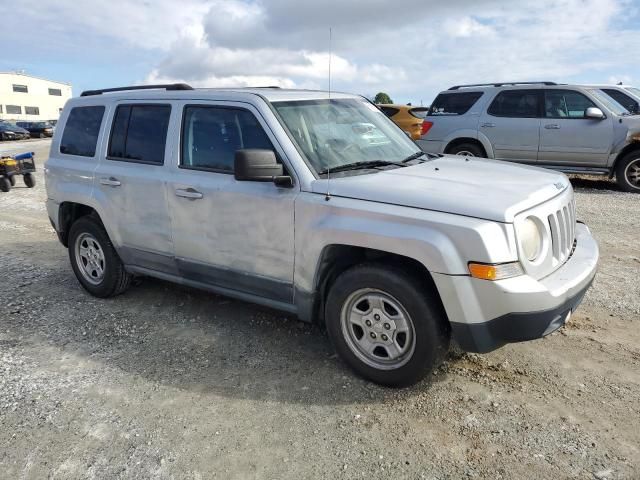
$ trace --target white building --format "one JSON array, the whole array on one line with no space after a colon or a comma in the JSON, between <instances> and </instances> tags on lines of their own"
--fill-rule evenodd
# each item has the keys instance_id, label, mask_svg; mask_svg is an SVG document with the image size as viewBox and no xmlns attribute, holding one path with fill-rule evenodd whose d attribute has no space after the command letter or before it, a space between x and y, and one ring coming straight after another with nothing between
<instances>
[{"instance_id":1,"label":"white building","mask_svg":"<svg viewBox=\"0 0 640 480\"><path fill-rule=\"evenodd\" d=\"M0 120L21 120L25 121L48 120L57 120L65 103L72 95L72 88L70 84L52 81L17 72L0 72Z\"/></svg>"}]
</instances>

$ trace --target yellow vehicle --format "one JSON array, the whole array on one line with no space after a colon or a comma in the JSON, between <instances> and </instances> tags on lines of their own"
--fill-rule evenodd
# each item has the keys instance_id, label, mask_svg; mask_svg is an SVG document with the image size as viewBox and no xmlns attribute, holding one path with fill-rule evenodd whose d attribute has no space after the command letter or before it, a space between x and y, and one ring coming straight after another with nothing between
<instances>
[{"instance_id":1,"label":"yellow vehicle","mask_svg":"<svg viewBox=\"0 0 640 480\"><path fill-rule=\"evenodd\" d=\"M391 104L377 105L380 109L404 131L410 135L412 139L417 140L428 131L433 123L424 121L424 117L428 111L428 107L418 107L409 105Z\"/></svg>"}]
</instances>

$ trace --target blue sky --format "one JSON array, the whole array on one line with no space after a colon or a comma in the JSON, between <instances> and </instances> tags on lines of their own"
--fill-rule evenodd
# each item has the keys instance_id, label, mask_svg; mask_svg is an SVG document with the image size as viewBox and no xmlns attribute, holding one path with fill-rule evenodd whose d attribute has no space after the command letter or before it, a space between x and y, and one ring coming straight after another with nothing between
<instances>
[{"instance_id":1,"label":"blue sky","mask_svg":"<svg viewBox=\"0 0 640 480\"><path fill-rule=\"evenodd\" d=\"M11 46L0 55L0 71L24 70L30 74L72 83L76 95L85 89L152 82L185 81L196 86L244 86L277 85L304 88L326 88L328 84L328 29L333 28L333 88L367 95L386 90L396 102L429 103L439 91L454 84L496 81L549 80L574 83L640 83L640 0L577 0L497 1L452 0L447 2L423 0L386 1L382 0L327 0L313 3L294 0L210 0L100 1L60 0L34 6L29 2L11 3L3 28L4 43Z\"/></svg>"}]
</instances>

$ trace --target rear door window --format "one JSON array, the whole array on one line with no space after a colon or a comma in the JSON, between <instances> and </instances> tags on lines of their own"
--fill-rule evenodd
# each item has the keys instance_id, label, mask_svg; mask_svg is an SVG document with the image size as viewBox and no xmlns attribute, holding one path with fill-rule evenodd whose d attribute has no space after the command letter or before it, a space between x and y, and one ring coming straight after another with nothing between
<instances>
[{"instance_id":1,"label":"rear door window","mask_svg":"<svg viewBox=\"0 0 640 480\"><path fill-rule=\"evenodd\" d=\"M95 156L96 147L101 125L105 110L105 106L88 106L86 107L76 107L71 110L65 126L60 146L60 153L64 154L91 157Z\"/></svg>"},{"instance_id":2,"label":"rear door window","mask_svg":"<svg viewBox=\"0 0 640 480\"><path fill-rule=\"evenodd\" d=\"M540 108L540 90L507 90L499 93L492 102L487 111L489 115L501 117L522 118L535 118L539 116Z\"/></svg>"},{"instance_id":3,"label":"rear door window","mask_svg":"<svg viewBox=\"0 0 640 480\"><path fill-rule=\"evenodd\" d=\"M442 93L438 95L432 104L429 110L429 115L463 115L474 105L483 94L482 92L463 92L459 93Z\"/></svg>"},{"instance_id":4,"label":"rear door window","mask_svg":"<svg viewBox=\"0 0 640 480\"><path fill-rule=\"evenodd\" d=\"M240 149L262 149L275 150L272 143L255 116L249 111L238 108L207 106L194 106L185 106L183 115L181 168L208 170L223 173L234 173L235 152Z\"/></svg>"},{"instance_id":5,"label":"rear door window","mask_svg":"<svg viewBox=\"0 0 640 480\"><path fill-rule=\"evenodd\" d=\"M170 105L148 104L137 104L133 105L119 105L114 116L108 153L109 159L161 165L164 163L164 158L167 132L171 110Z\"/></svg>"}]
</instances>

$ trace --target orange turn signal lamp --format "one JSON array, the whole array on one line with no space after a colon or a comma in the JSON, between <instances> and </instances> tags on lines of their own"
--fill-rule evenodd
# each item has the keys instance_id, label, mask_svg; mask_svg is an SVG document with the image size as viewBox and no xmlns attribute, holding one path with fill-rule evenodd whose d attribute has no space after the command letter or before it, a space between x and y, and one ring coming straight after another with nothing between
<instances>
[{"instance_id":1,"label":"orange turn signal lamp","mask_svg":"<svg viewBox=\"0 0 640 480\"><path fill-rule=\"evenodd\" d=\"M495 281L518 276L523 274L522 265L518 262L514 262L498 264L489 264L469 262L468 267L471 277L481 279Z\"/></svg>"}]
</instances>

